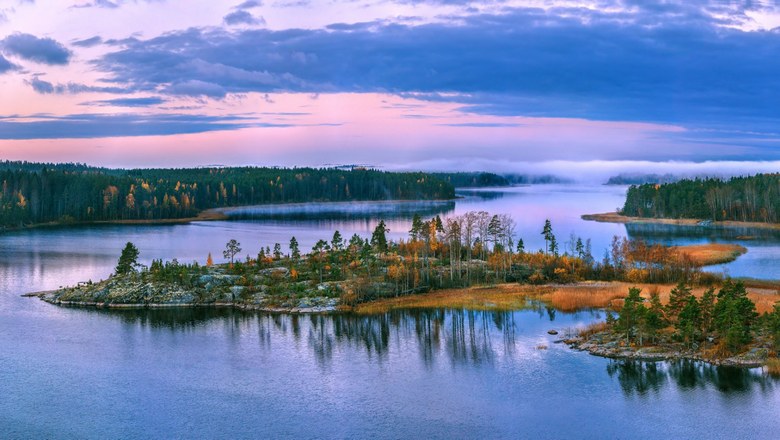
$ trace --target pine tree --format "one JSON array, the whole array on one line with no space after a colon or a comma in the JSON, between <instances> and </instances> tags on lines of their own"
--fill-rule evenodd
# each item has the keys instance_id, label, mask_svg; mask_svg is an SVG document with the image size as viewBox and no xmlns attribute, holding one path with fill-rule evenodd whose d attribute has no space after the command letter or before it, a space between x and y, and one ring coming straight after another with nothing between
<instances>
[{"instance_id":1,"label":"pine tree","mask_svg":"<svg viewBox=\"0 0 780 440\"><path fill-rule=\"evenodd\" d=\"M640 295L641 291L639 288L631 287L619 315L617 323L618 329L625 333L627 341L633 340L637 334L645 314L646 310L643 304L644 299Z\"/></svg>"},{"instance_id":2,"label":"pine tree","mask_svg":"<svg viewBox=\"0 0 780 440\"><path fill-rule=\"evenodd\" d=\"M281 245L279 243L275 243L274 246L273 252L274 260L280 260L282 257Z\"/></svg>"},{"instance_id":3,"label":"pine tree","mask_svg":"<svg viewBox=\"0 0 780 440\"><path fill-rule=\"evenodd\" d=\"M125 275L134 271L137 265L137 259L139 255L139 252L135 245L131 242L128 241L120 256L115 271L116 275Z\"/></svg>"},{"instance_id":4,"label":"pine tree","mask_svg":"<svg viewBox=\"0 0 780 440\"><path fill-rule=\"evenodd\" d=\"M232 239L226 244L226 248L223 252L224 258L229 259L232 267L235 255L241 252L240 243L235 240L236 239Z\"/></svg>"},{"instance_id":5,"label":"pine tree","mask_svg":"<svg viewBox=\"0 0 780 440\"><path fill-rule=\"evenodd\" d=\"M694 295L689 295L686 299L684 305L679 314L677 322L675 326L679 337L685 342L690 345L697 341L700 335L699 330L701 326L701 310L698 302Z\"/></svg>"},{"instance_id":6,"label":"pine tree","mask_svg":"<svg viewBox=\"0 0 780 440\"><path fill-rule=\"evenodd\" d=\"M336 230L333 235L331 242L331 249L336 252L341 251L344 245L344 241L342 236L338 230Z\"/></svg>"},{"instance_id":7,"label":"pine tree","mask_svg":"<svg viewBox=\"0 0 780 440\"><path fill-rule=\"evenodd\" d=\"M546 219L544 224L543 231L540 233L543 235L545 242L545 253L549 253L549 243L551 239L552 235L552 230L551 221L548 219Z\"/></svg>"},{"instance_id":8,"label":"pine tree","mask_svg":"<svg viewBox=\"0 0 780 440\"><path fill-rule=\"evenodd\" d=\"M371 246L375 248L378 252L383 253L387 251L387 239L386 235L389 230L386 226L384 220L380 220L379 224L376 227L372 234L371 243L370 241Z\"/></svg>"},{"instance_id":9,"label":"pine tree","mask_svg":"<svg viewBox=\"0 0 780 440\"><path fill-rule=\"evenodd\" d=\"M299 260L301 256L300 253L299 245L297 239L293 236L290 240L289 247L291 255L291 259L295 262Z\"/></svg>"},{"instance_id":10,"label":"pine tree","mask_svg":"<svg viewBox=\"0 0 780 440\"><path fill-rule=\"evenodd\" d=\"M661 303L659 294L657 290L653 290L650 294L649 306L645 318L645 323L648 333L654 342L657 335L658 331L666 327L667 323L664 314L664 309Z\"/></svg>"},{"instance_id":11,"label":"pine tree","mask_svg":"<svg viewBox=\"0 0 780 440\"><path fill-rule=\"evenodd\" d=\"M701 319L701 329L702 335L709 335L713 329L713 319L715 300L714 288L709 288L704 293L700 301Z\"/></svg>"},{"instance_id":12,"label":"pine tree","mask_svg":"<svg viewBox=\"0 0 780 440\"><path fill-rule=\"evenodd\" d=\"M666 308L668 318L672 323L676 323L679 315L688 300L688 297L691 296L691 289L682 282L680 282L671 290L669 302Z\"/></svg>"},{"instance_id":13,"label":"pine tree","mask_svg":"<svg viewBox=\"0 0 780 440\"><path fill-rule=\"evenodd\" d=\"M424 226L420 215L415 212L412 222L411 228L409 232L411 240L416 242L419 238L421 233L423 233L423 228Z\"/></svg>"},{"instance_id":14,"label":"pine tree","mask_svg":"<svg viewBox=\"0 0 780 440\"><path fill-rule=\"evenodd\" d=\"M751 328L757 317L755 310L755 305L747 296L745 288L741 281L735 282L727 279L718 294L718 299L713 311L713 323L718 335L724 339L729 349L733 352L739 351L741 347L752 339Z\"/></svg>"}]
</instances>

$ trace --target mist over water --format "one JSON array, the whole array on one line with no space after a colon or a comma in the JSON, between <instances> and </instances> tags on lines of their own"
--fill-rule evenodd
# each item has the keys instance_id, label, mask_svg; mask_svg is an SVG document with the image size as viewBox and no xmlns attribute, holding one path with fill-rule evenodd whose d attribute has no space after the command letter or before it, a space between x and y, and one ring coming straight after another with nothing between
<instances>
[{"instance_id":1,"label":"mist over water","mask_svg":"<svg viewBox=\"0 0 780 440\"><path fill-rule=\"evenodd\" d=\"M387 169L398 170L472 171L487 171L499 174L514 174L528 176L555 176L565 181L576 183L595 185L605 184L611 177L623 174L636 175L656 174L661 175L669 174L682 178L711 177L724 178L753 175L759 173L780 173L780 161L702 161L698 162L672 161L661 162L638 160L593 160L577 161L555 160L532 162L505 160L493 160L478 158L466 160L437 159L406 165L388 166Z\"/></svg>"}]
</instances>

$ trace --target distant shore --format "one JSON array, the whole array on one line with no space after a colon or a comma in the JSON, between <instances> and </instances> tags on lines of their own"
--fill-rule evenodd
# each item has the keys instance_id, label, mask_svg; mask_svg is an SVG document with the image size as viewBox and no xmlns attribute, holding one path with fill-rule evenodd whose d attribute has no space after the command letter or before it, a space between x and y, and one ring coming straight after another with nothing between
<instances>
[{"instance_id":1,"label":"distant shore","mask_svg":"<svg viewBox=\"0 0 780 440\"><path fill-rule=\"evenodd\" d=\"M780 224L776 223L753 222L739 221L715 221L704 219L681 219L659 218L634 217L622 215L616 212L607 212L609 213L587 214L581 216L582 220L610 223L635 224L658 224L688 226L709 226L731 228L750 228L776 230L780 230Z\"/></svg>"},{"instance_id":2,"label":"distant shore","mask_svg":"<svg viewBox=\"0 0 780 440\"><path fill-rule=\"evenodd\" d=\"M215 208L200 212L197 216L193 217L158 219L123 219L111 220L89 221L75 221L69 222L58 221L32 224L16 227L0 227L0 232L7 232L42 228L67 227L71 226L76 227L96 225L164 225L185 224L197 221L213 221L226 220L229 218L224 211L228 208Z\"/></svg>"}]
</instances>

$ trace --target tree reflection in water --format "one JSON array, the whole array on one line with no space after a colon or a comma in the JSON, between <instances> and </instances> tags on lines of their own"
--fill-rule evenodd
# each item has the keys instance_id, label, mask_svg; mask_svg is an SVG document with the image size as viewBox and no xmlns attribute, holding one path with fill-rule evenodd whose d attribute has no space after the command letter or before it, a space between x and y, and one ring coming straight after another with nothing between
<instances>
[{"instance_id":1,"label":"tree reflection in water","mask_svg":"<svg viewBox=\"0 0 780 440\"><path fill-rule=\"evenodd\" d=\"M670 382L675 384L681 390L703 389L711 387L725 394L748 393L758 390L766 393L774 390L776 380L770 378L757 369L752 369L712 365L699 361L683 360L667 362L647 362L631 360L612 360L607 366L607 373L612 377L617 379L623 391L627 396L634 395L644 396L650 393L656 394Z\"/></svg>"},{"instance_id":2,"label":"tree reflection in water","mask_svg":"<svg viewBox=\"0 0 780 440\"><path fill-rule=\"evenodd\" d=\"M527 320L533 315L544 321L554 321L558 318L586 322L604 318L598 310L566 314L537 303L529 305L530 310L515 312L430 309L396 311L374 315L359 315L346 313L326 315L300 315L245 312L226 308L181 308L117 310L72 309L73 313L97 314L121 321L129 338L137 328L178 333L193 333L207 327L219 329L231 344L239 344L242 334L256 326L258 347L267 350L272 350L272 339L277 338L279 344L298 344L305 334L307 345L320 367L329 367L335 351L340 346L347 346L364 352L368 358L382 363L389 357L392 344L405 353L417 351L423 365L430 370L438 360L445 359L455 366L471 366L493 365L498 357L514 359L513 355L525 345L530 351L536 334L525 334L530 337L522 340L518 337L531 322ZM675 386L681 390L694 391L710 387L724 394L747 393L757 390L768 392L775 390L777 380L764 375L759 369L720 367L692 361L650 362L610 360L606 368L607 374L616 380L626 396L643 396L657 394L666 387Z\"/></svg>"}]
</instances>

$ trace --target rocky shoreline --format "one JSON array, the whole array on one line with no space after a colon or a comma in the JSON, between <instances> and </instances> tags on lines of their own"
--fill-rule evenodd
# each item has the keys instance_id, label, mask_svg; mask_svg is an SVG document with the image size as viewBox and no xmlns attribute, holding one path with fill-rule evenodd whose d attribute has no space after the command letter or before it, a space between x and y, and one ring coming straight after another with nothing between
<instances>
[{"instance_id":1,"label":"rocky shoreline","mask_svg":"<svg viewBox=\"0 0 780 440\"><path fill-rule=\"evenodd\" d=\"M312 287L304 282L290 284L300 295L280 295L273 292L272 279L289 276L288 268L274 267L262 271L250 280L241 276L226 274L220 269L213 269L195 278L188 287L175 283L144 281L140 276L114 277L95 283L80 283L76 286L49 291L26 294L54 305L69 307L86 307L116 309L169 308L180 307L231 307L243 310L292 313L330 313L338 311L340 286L335 283L322 283Z\"/></svg>"},{"instance_id":2,"label":"rocky shoreline","mask_svg":"<svg viewBox=\"0 0 780 440\"><path fill-rule=\"evenodd\" d=\"M691 349L687 350L678 345L666 345L637 347L627 346L623 343L622 338L609 331L605 331L586 336L580 336L559 340L574 350L583 351L595 356L615 359L645 361L649 362L686 360L699 361L718 366L730 366L744 368L757 368L765 365L769 357L769 349L758 345L752 347L744 353L724 358L718 358L707 356L700 351Z\"/></svg>"}]
</instances>

